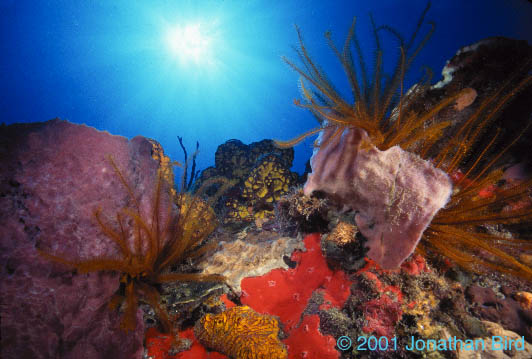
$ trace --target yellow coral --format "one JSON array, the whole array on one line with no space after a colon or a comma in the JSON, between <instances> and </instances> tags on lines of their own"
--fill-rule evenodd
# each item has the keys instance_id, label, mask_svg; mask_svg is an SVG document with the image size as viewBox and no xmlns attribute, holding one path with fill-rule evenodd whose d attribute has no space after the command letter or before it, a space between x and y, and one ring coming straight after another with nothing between
<instances>
[{"instance_id":1,"label":"yellow coral","mask_svg":"<svg viewBox=\"0 0 532 359\"><path fill-rule=\"evenodd\" d=\"M260 210L255 212L254 212L253 216L255 219L256 221L257 219L260 220L270 218L273 216L274 212L273 210Z\"/></svg>"},{"instance_id":2,"label":"yellow coral","mask_svg":"<svg viewBox=\"0 0 532 359\"><path fill-rule=\"evenodd\" d=\"M249 172L253 165L253 160L249 153L248 146L237 140L228 140L224 145L219 146L215 154L215 162L217 171L222 175L232 179L236 178L240 180Z\"/></svg>"},{"instance_id":3,"label":"yellow coral","mask_svg":"<svg viewBox=\"0 0 532 359\"><path fill-rule=\"evenodd\" d=\"M515 293L515 299L520 303L523 309L528 310L532 309L532 293L523 291Z\"/></svg>"},{"instance_id":4,"label":"yellow coral","mask_svg":"<svg viewBox=\"0 0 532 359\"><path fill-rule=\"evenodd\" d=\"M294 175L290 171L283 162L283 158L276 155L268 155L262 159L259 165L252 170L244 182L241 197L247 201L241 204L237 199L229 199L226 203L226 207L228 211L226 215L226 221L250 221L260 219L271 218L273 214L274 203L280 199L282 195L288 193L290 187L295 181Z\"/></svg>"},{"instance_id":5,"label":"yellow coral","mask_svg":"<svg viewBox=\"0 0 532 359\"><path fill-rule=\"evenodd\" d=\"M439 302L431 292L424 291L420 291L413 302L414 306L404 305L403 310L405 314L413 315L417 317L417 330L422 336L430 338L435 337L443 329L439 324L434 324L431 317L427 314L431 312L432 308L436 308Z\"/></svg>"},{"instance_id":6,"label":"yellow coral","mask_svg":"<svg viewBox=\"0 0 532 359\"><path fill-rule=\"evenodd\" d=\"M174 184L173 163L169 157L165 155L164 151L160 143L152 139L148 139L152 146L151 157L159 163L159 168L161 172L163 178L172 188ZM177 194L173 188L171 189L173 195Z\"/></svg>"},{"instance_id":7,"label":"yellow coral","mask_svg":"<svg viewBox=\"0 0 532 359\"><path fill-rule=\"evenodd\" d=\"M335 243L340 246L343 246L350 243L354 242L357 231L358 230L356 226L350 223L340 221L326 239Z\"/></svg>"},{"instance_id":8,"label":"yellow coral","mask_svg":"<svg viewBox=\"0 0 532 359\"><path fill-rule=\"evenodd\" d=\"M218 222L214 211L208 203L196 196L191 195L187 193L182 193L176 196L176 203L180 210L179 212L181 216L186 216L183 231L185 236L190 236L193 240L197 240L201 238L205 238L212 233L212 232L217 226Z\"/></svg>"},{"instance_id":9,"label":"yellow coral","mask_svg":"<svg viewBox=\"0 0 532 359\"><path fill-rule=\"evenodd\" d=\"M279 331L279 325L277 319L271 316L257 313L252 309L246 306L237 306L216 315L212 314L208 314L201 319L196 325L194 329L196 336L203 345L216 351L221 352L235 359L268 359L272 358L281 359L288 357L286 349L278 337Z\"/></svg>"},{"instance_id":10,"label":"yellow coral","mask_svg":"<svg viewBox=\"0 0 532 359\"><path fill-rule=\"evenodd\" d=\"M252 208L241 204L235 199L228 199L225 204L228 209L226 216L225 222L229 222L233 220L236 221L252 221L253 217Z\"/></svg>"},{"instance_id":11,"label":"yellow coral","mask_svg":"<svg viewBox=\"0 0 532 359\"><path fill-rule=\"evenodd\" d=\"M293 181L289 172L277 157L273 155L266 157L259 166L254 169L244 183L244 188L242 196L254 204L260 201L266 203L272 203L280 199L281 196L287 193Z\"/></svg>"}]
</instances>

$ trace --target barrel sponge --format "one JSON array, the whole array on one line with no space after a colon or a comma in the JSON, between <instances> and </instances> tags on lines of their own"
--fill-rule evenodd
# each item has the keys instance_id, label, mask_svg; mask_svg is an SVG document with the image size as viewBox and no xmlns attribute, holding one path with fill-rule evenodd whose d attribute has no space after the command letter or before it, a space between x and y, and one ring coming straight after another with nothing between
<instances>
[{"instance_id":1,"label":"barrel sponge","mask_svg":"<svg viewBox=\"0 0 532 359\"><path fill-rule=\"evenodd\" d=\"M367 256L375 261L385 269L397 268L414 250L422 235L434 216L448 201L452 192L452 183L448 175L417 155L403 150L398 145L383 151L374 146L364 130L356 128L346 128L341 136L333 136L335 129L327 128L322 131L319 140L322 144L311 159L312 171L304 187L304 192L307 196L316 191L324 192L344 206L357 212L355 220L360 231L368 240L367 245L369 249Z\"/></svg>"},{"instance_id":2,"label":"barrel sponge","mask_svg":"<svg viewBox=\"0 0 532 359\"><path fill-rule=\"evenodd\" d=\"M245 359L268 359L272 358L281 359L285 359L288 357L287 350L278 337L280 329L277 318L267 315L259 314L249 307L245 306L238 306L229 309L219 314L208 314L196 323L194 330L195 335L204 346L227 355L232 358Z\"/></svg>"}]
</instances>

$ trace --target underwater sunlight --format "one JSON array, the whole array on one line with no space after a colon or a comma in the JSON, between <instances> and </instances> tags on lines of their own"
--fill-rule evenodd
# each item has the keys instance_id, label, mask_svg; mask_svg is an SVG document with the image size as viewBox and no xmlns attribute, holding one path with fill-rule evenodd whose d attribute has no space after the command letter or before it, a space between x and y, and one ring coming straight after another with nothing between
<instances>
[{"instance_id":1,"label":"underwater sunlight","mask_svg":"<svg viewBox=\"0 0 532 359\"><path fill-rule=\"evenodd\" d=\"M212 39L206 30L205 26L199 23L190 23L192 24L178 25L168 28L165 36L166 44L171 55L176 56L182 64L187 64L192 63L196 65L201 65L209 61L212 57L211 48Z\"/></svg>"}]
</instances>

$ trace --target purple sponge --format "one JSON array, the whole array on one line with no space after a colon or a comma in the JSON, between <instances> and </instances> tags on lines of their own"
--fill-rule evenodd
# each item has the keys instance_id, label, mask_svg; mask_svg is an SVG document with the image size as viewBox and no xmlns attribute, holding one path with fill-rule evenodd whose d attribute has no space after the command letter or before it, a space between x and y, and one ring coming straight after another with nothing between
<instances>
[{"instance_id":1,"label":"purple sponge","mask_svg":"<svg viewBox=\"0 0 532 359\"><path fill-rule=\"evenodd\" d=\"M305 195L309 195L315 191L323 192L344 206L357 212L355 220L360 231L368 240L369 251L367 255L385 269L397 268L414 250L422 235L434 216L449 200L452 190L452 183L448 175L417 155L405 151L396 145L382 152L372 144L366 132L356 128L346 128L340 136L332 136L337 128L329 127L322 131L318 140L322 145L314 153L311 160L312 172L309 176L304 188Z\"/></svg>"}]
</instances>

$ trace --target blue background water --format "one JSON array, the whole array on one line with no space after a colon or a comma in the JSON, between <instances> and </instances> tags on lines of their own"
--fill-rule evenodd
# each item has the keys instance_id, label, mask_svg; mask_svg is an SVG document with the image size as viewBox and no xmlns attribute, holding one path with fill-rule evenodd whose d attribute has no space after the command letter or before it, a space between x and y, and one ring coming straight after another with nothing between
<instances>
[{"instance_id":1,"label":"blue background water","mask_svg":"<svg viewBox=\"0 0 532 359\"><path fill-rule=\"evenodd\" d=\"M426 4L426 0L321 1L299 0L230 1L212 0L201 1L63 0L0 0L0 103L1 121L5 123L42 121L57 117L88 125L130 138L139 135L157 139L173 159L182 160L182 153L175 136L182 136L191 153L196 140L200 141L199 169L213 164L216 147L232 137L247 143L267 138L289 139L317 125L311 114L293 105L293 98L299 98L298 77L281 59L282 54L295 59L293 47L298 42L293 24L300 27L309 50L345 94L349 94L349 88L337 60L328 47L322 34L330 29L338 46L343 43L353 17L357 16L357 33L369 64L374 47L368 13L372 13L377 24L387 24L409 36ZM499 35L532 41L532 4L525 0L434 0L426 19L436 22L436 30L431 40L412 66L407 86L421 76L420 67L428 64L434 71L434 81L440 80L441 67L459 48L487 37ZM199 61L181 60L169 51L164 37L169 27L197 23L211 39L210 52ZM311 153L312 139L297 146L294 169L301 172ZM385 47L385 64L392 64L398 53L397 45L388 37ZM431 26L424 24L422 34L426 33Z\"/></svg>"}]
</instances>

